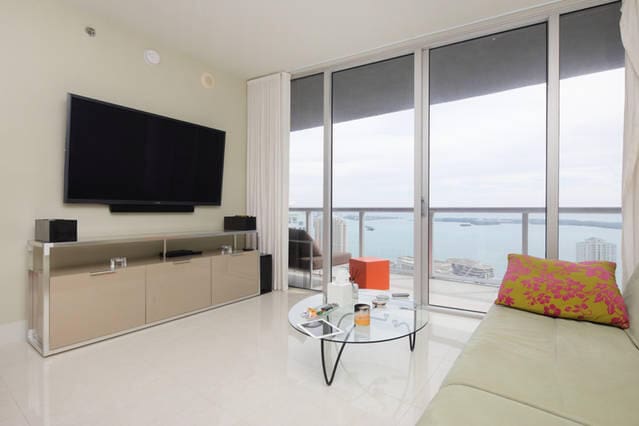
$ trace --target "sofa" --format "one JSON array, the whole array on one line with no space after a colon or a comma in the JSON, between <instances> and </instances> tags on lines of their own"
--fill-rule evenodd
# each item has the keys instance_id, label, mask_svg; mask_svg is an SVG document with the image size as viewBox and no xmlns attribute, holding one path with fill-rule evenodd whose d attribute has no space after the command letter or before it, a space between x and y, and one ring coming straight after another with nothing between
<instances>
[{"instance_id":1,"label":"sofa","mask_svg":"<svg viewBox=\"0 0 639 426\"><path fill-rule=\"evenodd\" d=\"M417 425L493 425L639 425L639 268L633 275L623 293L630 316L630 328L625 331L619 328L580 321L552 318L507 307L495 305L491 308L455 363Z\"/></svg>"}]
</instances>

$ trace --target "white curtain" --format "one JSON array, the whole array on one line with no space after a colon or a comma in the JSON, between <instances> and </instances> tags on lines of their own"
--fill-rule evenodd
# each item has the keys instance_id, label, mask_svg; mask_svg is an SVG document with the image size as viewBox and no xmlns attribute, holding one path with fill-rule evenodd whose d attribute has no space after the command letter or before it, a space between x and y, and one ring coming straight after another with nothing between
<instances>
[{"instance_id":1,"label":"white curtain","mask_svg":"<svg viewBox=\"0 0 639 426\"><path fill-rule=\"evenodd\" d=\"M626 54L625 65L625 102L622 186L622 216L623 220L622 241L623 284L626 283L639 263L639 118L639 0L623 0L622 15L620 23L621 35Z\"/></svg>"},{"instance_id":2,"label":"white curtain","mask_svg":"<svg viewBox=\"0 0 639 426\"><path fill-rule=\"evenodd\" d=\"M280 73L248 81L247 92L248 111L247 148L247 214L256 216L260 251L273 255L273 290L284 290L288 288L288 201L289 167L290 99L290 75L286 73Z\"/></svg>"}]
</instances>

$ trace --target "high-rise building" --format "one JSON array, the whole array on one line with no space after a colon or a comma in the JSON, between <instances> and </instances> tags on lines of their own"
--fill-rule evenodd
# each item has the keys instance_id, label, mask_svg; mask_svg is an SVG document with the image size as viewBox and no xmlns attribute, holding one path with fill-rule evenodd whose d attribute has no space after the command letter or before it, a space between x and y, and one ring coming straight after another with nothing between
<instances>
[{"instance_id":1,"label":"high-rise building","mask_svg":"<svg viewBox=\"0 0 639 426\"><path fill-rule=\"evenodd\" d=\"M616 245L599 238L592 237L576 244L576 259L578 262L589 261L609 261L616 262Z\"/></svg>"},{"instance_id":2,"label":"high-rise building","mask_svg":"<svg viewBox=\"0 0 639 426\"><path fill-rule=\"evenodd\" d=\"M333 242L333 252L347 252L348 243L347 222L341 218L334 216L332 220L333 226L332 232ZM322 217L318 216L313 220L314 233L314 237L321 249L322 246Z\"/></svg>"},{"instance_id":3,"label":"high-rise building","mask_svg":"<svg viewBox=\"0 0 639 426\"><path fill-rule=\"evenodd\" d=\"M333 250L336 252L347 252L348 242L347 227L347 223L342 219L337 217L333 217L333 229L332 233L333 237Z\"/></svg>"}]
</instances>

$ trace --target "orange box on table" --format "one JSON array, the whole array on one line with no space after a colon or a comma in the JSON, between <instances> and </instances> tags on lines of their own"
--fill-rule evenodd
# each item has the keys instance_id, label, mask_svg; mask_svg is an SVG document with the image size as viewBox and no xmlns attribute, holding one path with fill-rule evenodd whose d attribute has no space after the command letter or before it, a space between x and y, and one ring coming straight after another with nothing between
<instances>
[{"instance_id":1,"label":"orange box on table","mask_svg":"<svg viewBox=\"0 0 639 426\"><path fill-rule=\"evenodd\" d=\"M373 257L360 257L358 258L351 258L349 262L349 269L351 278L353 278L360 288L367 289L388 290L390 278L390 260Z\"/></svg>"}]
</instances>

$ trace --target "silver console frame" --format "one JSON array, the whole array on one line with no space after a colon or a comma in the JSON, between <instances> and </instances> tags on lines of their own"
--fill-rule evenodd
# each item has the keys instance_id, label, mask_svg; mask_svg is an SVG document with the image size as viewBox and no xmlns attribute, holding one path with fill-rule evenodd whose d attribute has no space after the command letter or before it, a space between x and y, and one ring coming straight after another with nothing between
<instances>
[{"instance_id":1,"label":"silver console frame","mask_svg":"<svg viewBox=\"0 0 639 426\"><path fill-rule=\"evenodd\" d=\"M50 263L51 251L61 247L92 247L102 245L163 241L163 261L166 261L167 242L173 240L222 237L233 237L233 250L237 250L237 237L241 235L246 236L246 244L255 250L259 250L259 236L257 231L253 230L247 231L227 231L151 234L132 236L101 238L83 240L72 242L60 242L54 243L34 241L28 241L27 245L28 263L28 298L28 315L27 340L41 355L45 357L72 349L133 332L167 322L254 297L260 295L259 291L253 295L223 304L213 305L205 308L129 329L52 350L50 346L50 289L51 267ZM37 313L35 296L39 293L35 290L37 285L42 285L42 300L40 300L42 312L42 336L38 335L35 318ZM36 249L41 249L41 259L36 259ZM36 265L41 264L41 271Z\"/></svg>"}]
</instances>

